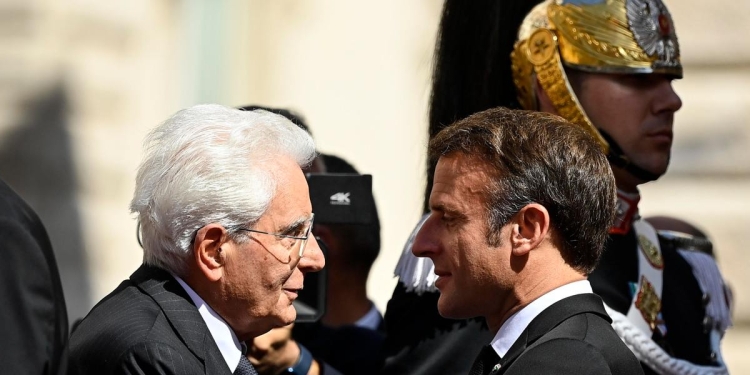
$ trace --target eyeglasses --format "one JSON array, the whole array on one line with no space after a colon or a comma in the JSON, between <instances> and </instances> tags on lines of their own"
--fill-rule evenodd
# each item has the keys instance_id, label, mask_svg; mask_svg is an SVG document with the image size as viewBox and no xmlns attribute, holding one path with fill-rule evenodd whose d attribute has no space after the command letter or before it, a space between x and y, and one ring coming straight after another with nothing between
<instances>
[{"instance_id":1,"label":"eyeglasses","mask_svg":"<svg viewBox=\"0 0 750 375\"><path fill-rule=\"evenodd\" d=\"M297 236L275 233L252 229L240 227L235 228L236 230L255 233L270 235L274 236L281 240L282 246L291 254L296 246L299 246L297 261L302 257L312 230L314 219L314 214L312 214L309 220L309 223L304 231L304 236ZM292 263L291 259L287 262L280 259L272 252L266 248L270 253L280 261L285 263Z\"/></svg>"}]
</instances>

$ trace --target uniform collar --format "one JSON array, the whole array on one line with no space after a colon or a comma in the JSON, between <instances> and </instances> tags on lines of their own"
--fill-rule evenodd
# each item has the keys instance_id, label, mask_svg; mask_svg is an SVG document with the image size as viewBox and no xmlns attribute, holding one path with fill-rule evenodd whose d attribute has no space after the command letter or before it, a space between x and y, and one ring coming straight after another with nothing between
<instances>
[{"instance_id":1,"label":"uniform collar","mask_svg":"<svg viewBox=\"0 0 750 375\"><path fill-rule=\"evenodd\" d=\"M622 235L627 233L630 231L633 220L639 218L638 208L638 204L640 200L640 196L639 193L627 193L617 189L617 205L615 221L609 232L611 234L617 234Z\"/></svg>"}]
</instances>

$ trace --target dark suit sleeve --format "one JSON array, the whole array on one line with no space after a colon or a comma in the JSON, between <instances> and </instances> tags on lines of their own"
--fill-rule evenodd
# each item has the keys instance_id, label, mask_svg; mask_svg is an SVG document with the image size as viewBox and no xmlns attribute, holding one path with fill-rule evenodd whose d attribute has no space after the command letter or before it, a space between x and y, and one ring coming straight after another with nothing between
<instances>
[{"instance_id":1,"label":"dark suit sleeve","mask_svg":"<svg viewBox=\"0 0 750 375\"><path fill-rule=\"evenodd\" d=\"M202 365L196 362L194 358L186 358L176 349L166 344L159 342L147 342L136 345L125 352L113 369L112 374L133 375L150 374L169 375L194 374L204 374L204 369Z\"/></svg>"},{"instance_id":2,"label":"dark suit sleeve","mask_svg":"<svg viewBox=\"0 0 750 375\"><path fill-rule=\"evenodd\" d=\"M531 374L568 374L572 375L587 374L597 375L612 374L609 364L597 348L582 341L570 339L554 339L546 342L529 349L514 361L506 374L510 375Z\"/></svg>"},{"instance_id":3,"label":"dark suit sleeve","mask_svg":"<svg viewBox=\"0 0 750 375\"><path fill-rule=\"evenodd\" d=\"M47 260L39 244L29 231L14 221L0 218L0 302L0 348L0 372L11 374L45 374L57 365L52 353L55 349L55 302L53 283Z\"/></svg>"}]
</instances>

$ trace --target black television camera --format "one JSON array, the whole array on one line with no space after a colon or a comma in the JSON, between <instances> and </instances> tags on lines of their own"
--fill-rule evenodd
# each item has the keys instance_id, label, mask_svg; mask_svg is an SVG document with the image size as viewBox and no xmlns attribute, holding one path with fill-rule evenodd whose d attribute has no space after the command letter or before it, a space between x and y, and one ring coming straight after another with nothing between
<instances>
[{"instance_id":1,"label":"black television camera","mask_svg":"<svg viewBox=\"0 0 750 375\"><path fill-rule=\"evenodd\" d=\"M375 213L374 200L372 194L372 176L355 174L306 174L312 206L315 217L315 224L369 224L375 220ZM327 271L325 267L321 272L310 273L305 276L305 286L294 303L297 313L297 322L316 322L325 312L326 298ZM318 243L323 253L327 254L326 244L319 240Z\"/></svg>"}]
</instances>

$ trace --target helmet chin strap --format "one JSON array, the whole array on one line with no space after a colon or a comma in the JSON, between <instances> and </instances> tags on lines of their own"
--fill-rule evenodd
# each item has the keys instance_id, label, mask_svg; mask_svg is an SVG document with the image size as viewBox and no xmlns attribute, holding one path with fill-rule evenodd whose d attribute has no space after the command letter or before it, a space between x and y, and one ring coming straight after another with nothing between
<instances>
[{"instance_id":1,"label":"helmet chin strap","mask_svg":"<svg viewBox=\"0 0 750 375\"><path fill-rule=\"evenodd\" d=\"M625 170L633 176L646 182L657 180L661 175L650 172L638 166L629 159L624 153L620 147L610 135L600 128L596 128L609 145L609 153L607 154L607 158L611 164Z\"/></svg>"}]
</instances>

